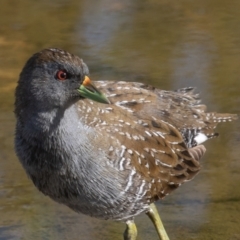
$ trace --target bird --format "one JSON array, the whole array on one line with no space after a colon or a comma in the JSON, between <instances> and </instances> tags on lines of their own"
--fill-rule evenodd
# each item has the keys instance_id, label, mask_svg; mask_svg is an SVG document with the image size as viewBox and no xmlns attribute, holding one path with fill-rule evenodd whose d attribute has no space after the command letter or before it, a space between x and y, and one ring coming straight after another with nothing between
<instances>
[{"instance_id":1,"label":"bird","mask_svg":"<svg viewBox=\"0 0 240 240\"><path fill-rule=\"evenodd\" d=\"M231 121L237 119L237 114L207 112L194 88L190 87L182 88L175 91L161 90L145 83L118 81L91 81L88 68L81 58L64 50L56 48L48 48L34 54L27 61L20 74L15 93L15 114L16 118L15 139L15 150L17 156L28 176L39 191L59 203L67 206L76 212L85 214L100 219L126 222L126 228L123 234L124 240L135 240L137 236L137 229L134 221L135 217L142 213L146 213L153 223L161 240L169 239L154 202L162 199L184 183L193 179L198 173L200 169L200 161L206 150L202 143L219 135L214 131L218 123Z\"/></svg>"}]
</instances>

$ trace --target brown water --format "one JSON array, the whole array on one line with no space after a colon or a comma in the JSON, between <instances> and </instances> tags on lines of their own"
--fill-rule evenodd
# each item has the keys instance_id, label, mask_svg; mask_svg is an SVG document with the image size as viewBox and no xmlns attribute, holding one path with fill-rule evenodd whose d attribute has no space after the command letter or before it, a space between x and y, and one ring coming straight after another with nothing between
<instances>
[{"instance_id":1,"label":"brown water","mask_svg":"<svg viewBox=\"0 0 240 240\"><path fill-rule=\"evenodd\" d=\"M37 1L27 0L2 0L0 10L0 171L0 240L31 239L35 240L50 239L82 239L86 240L103 239L121 239L125 224L102 221L78 214L52 201L38 192L27 178L14 153L13 140L15 120L13 113L14 91L20 70L27 59L31 54L46 47L59 47L80 55L90 67L92 79L108 79L146 82L164 89L174 89L185 86L196 86L201 93L201 97L211 111L232 112L239 113L240 97L240 1L194 0L178 0L119 1L113 0L84 1L74 0ZM240 121L219 126L220 137L207 143L208 151L202 162L202 171L193 181L182 186L158 205L163 221L171 239L218 240L240 240ZM145 215L140 215L136 220L139 232L139 239L158 239L154 229Z\"/></svg>"}]
</instances>

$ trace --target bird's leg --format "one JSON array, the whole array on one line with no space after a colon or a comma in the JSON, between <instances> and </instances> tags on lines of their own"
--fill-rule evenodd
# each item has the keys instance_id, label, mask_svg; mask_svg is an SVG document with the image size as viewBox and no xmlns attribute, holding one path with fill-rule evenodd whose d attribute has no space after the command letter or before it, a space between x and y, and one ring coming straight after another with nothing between
<instances>
[{"instance_id":1,"label":"bird's leg","mask_svg":"<svg viewBox=\"0 0 240 240\"><path fill-rule=\"evenodd\" d=\"M124 240L136 240L137 236L137 229L135 224L133 220L128 220L126 223L127 226L126 227L124 234Z\"/></svg>"},{"instance_id":2,"label":"bird's leg","mask_svg":"<svg viewBox=\"0 0 240 240\"><path fill-rule=\"evenodd\" d=\"M148 212L146 213L149 217L153 223L156 229L159 236L160 240L169 240L169 238L165 230L162 222L158 213L158 211L154 203L153 202L150 206L150 208Z\"/></svg>"}]
</instances>

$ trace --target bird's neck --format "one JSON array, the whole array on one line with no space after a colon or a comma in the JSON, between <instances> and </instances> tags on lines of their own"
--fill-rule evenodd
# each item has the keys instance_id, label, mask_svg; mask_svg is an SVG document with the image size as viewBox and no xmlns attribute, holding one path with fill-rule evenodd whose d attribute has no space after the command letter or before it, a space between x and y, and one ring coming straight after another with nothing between
<instances>
[{"instance_id":1,"label":"bird's neck","mask_svg":"<svg viewBox=\"0 0 240 240\"><path fill-rule=\"evenodd\" d=\"M23 135L28 138L29 141L42 141L46 139L55 138L59 135L71 135L73 138L77 133L79 126L80 122L77 110L77 105L73 104L65 108L55 108L50 111L45 109L31 109L31 110L29 115L23 114L24 118L20 118L19 124L21 125L21 130Z\"/></svg>"},{"instance_id":2,"label":"bird's neck","mask_svg":"<svg viewBox=\"0 0 240 240\"><path fill-rule=\"evenodd\" d=\"M92 139L96 138L96 133L92 128L85 125L81 122L81 117L79 114L77 103L72 105L63 111L57 110L57 109L51 112L43 112L36 114L33 112L30 117L23 122L18 121L19 127L17 125L15 143L17 153L20 159L22 159L23 164L29 169L28 172L35 171L37 165L38 170L40 165L43 172L43 168L48 171L49 166L54 166L54 168L59 169L68 162L72 167L71 169L78 168L88 163L90 159L95 159L97 156L92 157L93 153L93 146L90 144ZM20 144L24 145L26 149L24 155L19 146ZM32 159L25 160L26 154ZM78 160L81 155L81 161Z\"/></svg>"}]
</instances>

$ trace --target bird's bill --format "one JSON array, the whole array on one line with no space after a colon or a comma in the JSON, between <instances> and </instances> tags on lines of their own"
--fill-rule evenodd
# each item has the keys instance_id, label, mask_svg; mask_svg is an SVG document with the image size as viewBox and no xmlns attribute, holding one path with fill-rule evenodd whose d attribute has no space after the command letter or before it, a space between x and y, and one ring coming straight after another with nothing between
<instances>
[{"instance_id":1,"label":"bird's bill","mask_svg":"<svg viewBox=\"0 0 240 240\"><path fill-rule=\"evenodd\" d=\"M83 82L78 90L81 96L85 98L87 98L93 100L97 102L108 104L110 103L110 102L106 96L97 89L91 81L89 77L87 76L85 76L85 78Z\"/></svg>"}]
</instances>

